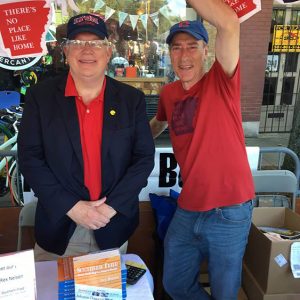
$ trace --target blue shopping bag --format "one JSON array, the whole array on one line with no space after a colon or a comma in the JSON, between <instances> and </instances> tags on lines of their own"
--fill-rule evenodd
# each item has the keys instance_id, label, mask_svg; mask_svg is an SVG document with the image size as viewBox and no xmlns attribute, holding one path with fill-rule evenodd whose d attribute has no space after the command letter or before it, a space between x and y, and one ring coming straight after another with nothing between
<instances>
[{"instance_id":1,"label":"blue shopping bag","mask_svg":"<svg viewBox=\"0 0 300 300\"><path fill-rule=\"evenodd\" d=\"M153 210L154 210L157 226L157 233L160 239L163 240L166 234L169 225L177 207L177 200L179 196L179 193L171 189L170 188L170 192L169 196L163 195L158 195L154 193L149 193L149 196Z\"/></svg>"}]
</instances>

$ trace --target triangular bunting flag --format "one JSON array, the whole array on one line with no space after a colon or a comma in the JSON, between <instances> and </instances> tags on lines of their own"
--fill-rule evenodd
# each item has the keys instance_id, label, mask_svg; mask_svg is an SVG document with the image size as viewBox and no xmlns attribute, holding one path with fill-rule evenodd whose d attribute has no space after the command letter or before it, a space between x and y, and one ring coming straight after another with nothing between
<instances>
[{"instance_id":1,"label":"triangular bunting flag","mask_svg":"<svg viewBox=\"0 0 300 300\"><path fill-rule=\"evenodd\" d=\"M151 14L150 13L150 17L153 22L157 28L158 26L159 28L159 17L158 12L156 12Z\"/></svg>"},{"instance_id":2,"label":"triangular bunting flag","mask_svg":"<svg viewBox=\"0 0 300 300\"><path fill-rule=\"evenodd\" d=\"M56 41L56 39L53 32L52 33L50 29L49 29L46 34L46 42L49 42Z\"/></svg>"},{"instance_id":3,"label":"triangular bunting flag","mask_svg":"<svg viewBox=\"0 0 300 300\"><path fill-rule=\"evenodd\" d=\"M118 12L119 20L119 26L121 27L125 20L128 15L129 14L121 11Z\"/></svg>"},{"instance_id":4,"label":"triangular bunting flag","mask_svg":"<svg viewBox=\"0 0 300 300\"><path fill-rule=\"evenodd\" d=\"M159 11L163 16L169 20L170 13L170 9L169 9L168 5L164 5L163 7L159 9Z\"/></svg>"},{"instance_id":5,"label":"triangular bunting flag","mask_svg":"<svg viewBox=\"0 0 300 300\"><path fill-rule=\"evenodd\" d=\"M139 20L139 15L129 15L131 23L133 29L134 31L137 24L138 18Z\"/></svg>"},{"instance_id":6,"label":"triangular bunting flag","mask_svg":"<svg viewBox=\"0 0 300 300\"><path fill-rule=\"evenodd\" d=\"M107 6L106 5L105 16L105 21L106 21L114 14L115 10Z\"/></svg>"},{"instance_id":7,"label":"triangular bunting flag","mask_svg":"<svg viewBox=\"0 0 300 300\"><path fill-rule=\"evenodd\" d=\"M97 0L96 2L93 10L96 11L101 9L105 4L102 0Z\"/></svg>"},{"instance_id":8,"label":"triangular bunting flag","mask_svg":"<svg viewBox=\"0 0 300 300\"><path fill-rule=\"evenodd\" d=\"M147 27L148 14L142 14L144 15L140 15L140 19L142 23L144 28L145 28L146 31Z\"/></svg>"}]
</instances>

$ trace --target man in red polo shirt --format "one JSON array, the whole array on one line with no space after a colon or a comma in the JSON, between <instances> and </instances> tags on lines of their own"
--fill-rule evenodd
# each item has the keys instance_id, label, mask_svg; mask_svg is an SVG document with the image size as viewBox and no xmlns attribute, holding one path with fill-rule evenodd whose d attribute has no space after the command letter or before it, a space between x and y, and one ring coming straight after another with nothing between
<instances>
[{"instance_id":1,"label":"man in red polo shirt","mask_svg":"<svg viewBox=\"0 0 300 300\"><path fill-rule=\"evenodd\" d=\"M146 114L144 96L142 92L104 75L112 53L105 24L101 17L91 14L83 14L70 18L67 27L67 39L63 46L64 52L70 68L69 73L44 81L29 90L18 139L18 146L20 170L38 198L35 227L36 240L35 255L37 260L54 259L62 255L77 255L107 248L120 247L126 248L126 242L138 224L138 196L140 191L147 183L147 179L153 167L154 146Z\"/></svg>"},{"instance_id":2,"label":"man in red polo shirt","mask_svg":"<svg viewBox=\"0 0 300 300\"><path fill-rule=\"evenodd\" d=\"M201 299L236 300L241 282L242 261L250 228L254 193L254 186L246 152L242 124L240 98L239 21L234 11L221 0L187 0L200 16L217 28L215 44L216 60L208 72L204 69L208 51L208 34L201 21L184 21L172 26L166 41L169 45L172 66L179 79L165 86L161 92L156 117L150 121L154 138L168 125L175 156L180 167L183 185L178 202L178 206L165 238L164 265L164 287L174 300L190 299L188 300ZM208 269L211 291L210 296L198 281L199 266L205 259L208 263Z\"/></svg>"}]
</instances>

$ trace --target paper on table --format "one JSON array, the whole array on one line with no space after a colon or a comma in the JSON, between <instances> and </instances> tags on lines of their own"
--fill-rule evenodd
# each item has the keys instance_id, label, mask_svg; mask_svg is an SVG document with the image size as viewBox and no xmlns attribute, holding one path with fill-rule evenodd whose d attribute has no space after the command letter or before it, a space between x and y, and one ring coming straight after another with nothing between
<instances>
[{"instance_id":1,"label":"paper on table","mask_svg":"<svg viewBox=\"0 0 300 300\"><path fill-rule=\"evenodd\" d=\"M28 251L23 251L5 254L0 256L0 299L7 300L13 300L17 299L28 300L36 300L36 281L34 259L33 250L26 250Z\"/></svg>"},{"instance_id":2,"label":"paper on table","mask_svg":"<svg viewBox=\"0 0 300 300\"><path fill-rule=\"evenodd\" d=\"M300 278L300 242L296 242L291 245L291 256L290 254L291 267L294 278Z\"/></svg>"},{"instance_id":3,"label":"paper on table","mask_svg":"<svg viewBox=\"0 0 300 300\"><path fill-rule=\"evenodd\" d=\"M138 282L133 285L127 285L127 299L137 299L150 300L154 300L153 295L148 282L147 275L146 277L145 275L141 277Z\"/></svg>"},{"instance_id":4,"label":"paper on table","mask_svg":"<svg viewBox=\"0 0 300 300\"><path fill-rule=\"evenodd\" d=\"M140 278L138 282L133 285L127 285L127 299L133 299L154 300L153 295L153 279L148 269L147 268L146 274ZM126 254L122 256L125 261L133 261L137 263L138 264L143 264L145 265L144 261L137 255L133 254Z\"/></svg>"}]
</instances>

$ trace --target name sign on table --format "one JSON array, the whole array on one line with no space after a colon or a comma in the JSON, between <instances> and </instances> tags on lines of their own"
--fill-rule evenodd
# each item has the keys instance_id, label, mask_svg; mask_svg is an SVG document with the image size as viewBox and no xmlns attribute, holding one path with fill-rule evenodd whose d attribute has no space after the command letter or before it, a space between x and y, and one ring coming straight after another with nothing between
<instances>
[{"instance_id":1,"label":"name sign on table","mask_svg":"<svg viewBox=\"0 0 300 300\"><path fill-rule=\"evenodd\" d=\"M35 267L33 250L27 250L23 251L17 252L0 255L0 300L14 300L18 299L25 300L36 300L36 284Z\"/></svg>"}]
</instances>

